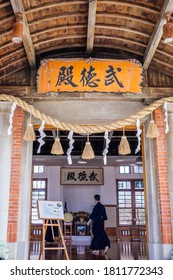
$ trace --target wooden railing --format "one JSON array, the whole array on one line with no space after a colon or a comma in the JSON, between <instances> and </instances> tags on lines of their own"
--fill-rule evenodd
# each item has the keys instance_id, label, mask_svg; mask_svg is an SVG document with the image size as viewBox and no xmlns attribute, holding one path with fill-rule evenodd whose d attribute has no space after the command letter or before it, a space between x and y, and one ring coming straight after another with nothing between
<instances>
[{"instance_id":1,"label":"wooden railing","mask_svg":"<svg viewBox=\"0 0 173 280\"><path fill-rule=\"evenodd\" d=\"M33 241L37 241L35 240L40 241L42 240L42 231L43 225L41 224L42 225L38 224L40 225L34 224L31 225L31 229L30 240Z\"/></svg>"},{"instance_id":2,"label":"wooden railing","mask_svg":"<svg viewBox=\"0 0 173 280\"><path fill-rule=\"evenodd\" d=\"M135 241L146 241L146 227L144 226L139 226L134 227L130 226L119 226L117 229L117 240Z\"/></svg>"}]
</instances>

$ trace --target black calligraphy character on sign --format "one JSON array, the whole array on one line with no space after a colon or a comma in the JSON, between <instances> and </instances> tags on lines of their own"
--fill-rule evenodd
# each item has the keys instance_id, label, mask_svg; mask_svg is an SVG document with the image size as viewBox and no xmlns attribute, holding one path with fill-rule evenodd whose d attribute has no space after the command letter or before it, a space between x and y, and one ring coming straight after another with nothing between
<instances>
[{"instance_id":1,"label":"black calligraphy character on sign","mask_svg":"<svg viewBox=\"0 0 173 280\"><path fill-rule=\"evenodd\" d=\"M105 85L107 86L115 82L116 81L119 86L119 87L124 88L124 86L121 81L119 81L116 75L116 71L115 71L113 66L111 65L107 66L110 68L107 70L106 69L106 73L109 73L104 77L106 78L105 81ZM121 72L121 68L117 67L116 70L119 72Z\"/></svg>"},{"instance_id":2,"label":"black calligraphy character on sign","mask_svg":"<svg viewBox=\"0 0 173 280\"><path fill-rule=\"evenodd\" d=\"M76 181L77 179L75 177L75 172L68 172L66 181L74 181L72 180Z\"/></svg>"},{"instance_id":3,"label":"black calligraphy character on sign","mask_svg":"<svg viewBox=\"0 0 173 280\"><path fill-rule=\"evenodd\" d=\"M63 82L65 85L69 85L69 84L73 87L77 87L77 86L74 82L73 84L72 78L73 80L73 68L75 67L71 66L70 65L67 69L65 66L62 66L60 69L57 82L56 81L56 86L61 85Z\"/></svg>"},{"instance_id":4,"label":"black calligraphy character on sign","mask_svg":"<svg viewBox=\"0 0 173 280\"><path fill-rule=\"evenodd\" d=\"M79 180L82 181L88 181L86 172L84 170L83 172L79 172L78 177Z\"/></svg>"},{"instance_id":5,"label":"black calligraphy character on sign","mask_svg":"<svg viewBox=\"0 0 173 280\"><path fill-rule=\"evenodd\" d=\"M97 81L98 82L101 80L99 79L93 79L97 74L93 72L95 69L95 67L94 69L91 65L89 71L85 70L87 69L85 68L84 67L80 74L82 75L82 77L80 81L81 82L83 83L83 86L96 87L98 87Z\"/></svg>"},{"instance_id":6,"label":"black calligraphy character on sign","mask_svg":"<svg viewBox=\"0 0 173 280\"><path fill-rule=\"evenodd\" d=\"M90 177L90 181L95 181L99 182L97 178L97 172L96 174L93 170L90 174L89 179Z\"/></svg>"}]
</instances>

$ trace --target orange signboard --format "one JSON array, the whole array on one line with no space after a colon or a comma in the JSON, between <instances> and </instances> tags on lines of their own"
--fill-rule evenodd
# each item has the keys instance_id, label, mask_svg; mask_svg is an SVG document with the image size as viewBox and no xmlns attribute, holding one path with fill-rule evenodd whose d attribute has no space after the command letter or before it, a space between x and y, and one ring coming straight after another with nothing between
<instances>
[{"instance_id":1,"label":"orange signboard","mask_svg":"<svg viewBox=\"0 0 173 280\"><path fill-rule=\"evenodd\" d=\"M90 59L86 60L82 59L68 60L67 59L61 60L50 59L48 60L43 60L37 74L37 93L62 92L112 92L120 94L123 93L132 93L139 94L141 93L142 73L142 68L140 63L136 60L108 60Z\"/></svg>"}]
</instances>

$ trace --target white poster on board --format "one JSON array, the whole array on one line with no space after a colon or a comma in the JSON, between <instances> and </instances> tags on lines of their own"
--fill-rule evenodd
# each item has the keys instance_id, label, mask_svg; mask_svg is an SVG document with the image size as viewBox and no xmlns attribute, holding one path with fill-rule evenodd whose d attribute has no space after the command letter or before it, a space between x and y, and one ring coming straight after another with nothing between
<instances>
[{"instance_id":1,"label":"white poster on board","mask_svg":"<svg viewBox=\"0 0 173 280\"><path fill-rule=\"evenodd\" d=\"M45 201L39 200L38 203L38 214L40 219L59 219L63 220L64 218L64 216L63 205L61 201Z\"/></svg>"}]
</instances>

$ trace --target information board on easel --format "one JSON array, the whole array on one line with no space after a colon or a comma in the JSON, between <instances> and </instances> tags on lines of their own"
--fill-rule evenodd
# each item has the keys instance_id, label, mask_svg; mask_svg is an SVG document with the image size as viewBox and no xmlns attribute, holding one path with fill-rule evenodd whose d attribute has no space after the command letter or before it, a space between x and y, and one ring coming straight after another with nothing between
<instances>
[{"instance_id":1,"label":"information board on easel","mask_svg":"<svg viewBox=\"0 0 173 280\"><path fill-rule=\"evenodd\" d=\"M43 201L41 200L37 202L38 208L38 213L39 219L43 219L44 221L43 225L42 242L42 250L41 248L39 259L40 259L42 255L42 259L45 259L45 250L64 250L65 252L66 258L69 259L68 253L66 247L66 245L64 239L60 222L60 220L64 220L64 216L63 205L61 201ZM52 234L53 232L53 227L58 227L59 232L61 241L62 241L62 246L60 247L45 247L45 237L48 225L49 226L52 228ZM52 220L57 221L57 223L52 223Z\"/></svg>"},{"instance_id":2,"label":"information board on easel","mask_svg":"<svg viewBox=\"0 0 173 280\"><path fill-rule=\"evenodd\" d=\"M56 219L63 220L64 218L64 216L63 205L61 201L45 201L39 200L38 203L38 214L40 219Z\"/></svg>"}]
</instances>

